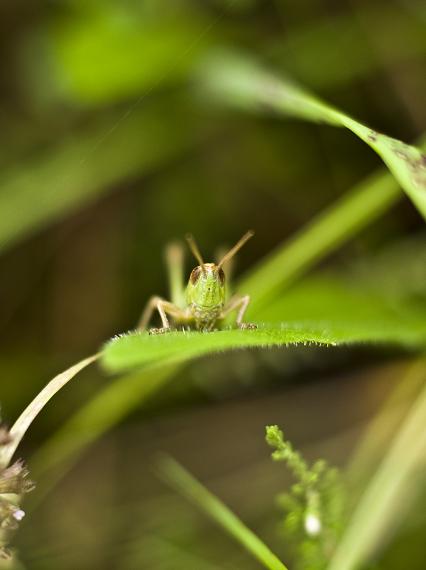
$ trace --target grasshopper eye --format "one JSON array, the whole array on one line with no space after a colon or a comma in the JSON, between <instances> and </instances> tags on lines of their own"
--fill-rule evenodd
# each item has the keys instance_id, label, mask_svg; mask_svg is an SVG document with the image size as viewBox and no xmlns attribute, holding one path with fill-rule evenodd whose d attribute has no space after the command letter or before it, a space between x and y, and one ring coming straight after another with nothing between
<instances>
[{"instance_id":1,"label":"grasshopper eye","mask_svg":"<svg viewBox=\"0 0 426 570\"><path fill-rule=\"evenodd\" d=\"M190 280L191 284L195 285L197 282L202 272L201 268L198 266L192 270L190 277Z\"/></svg>"},{"instance_id":2,"label":"grasshopper eye","mask_svg":"<svg viewBox=\"0 0 426 570\"><path fill-rule=\"evenodd\" d=\"M219 274L219 278L221 285L224 285L225 283L225 276L224 271L220 267L218 274Z\"/></svg>"}]
</instances>

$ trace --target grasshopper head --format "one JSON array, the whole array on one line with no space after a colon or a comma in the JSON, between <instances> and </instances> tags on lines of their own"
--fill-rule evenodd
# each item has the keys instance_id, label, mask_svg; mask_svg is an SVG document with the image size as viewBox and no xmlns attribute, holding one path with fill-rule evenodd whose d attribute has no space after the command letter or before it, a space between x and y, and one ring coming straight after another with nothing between
<instances>
[{"instance_id":1,"label":"grasshopper head","mask_svg":"<svg viewBox=\"0 0 426 570\"><path fill-rule=\"evenodd\" d=\"M203 308L216 307L223 304L225 300L225 275L223 269L214 263L204 263L201 265L197 266L192 270L187 287L187 302Z\"/></svg>"},{"instance_id":2,"label":"grasshopper head","mask_svg":"<svg viewBox=\"0 0 426 570\"><path fill-rule=\"evenodd\" d=\"M193 237L188 235L187 240L191 250L200 264L192 270L187 287L187 302L202 308L213 308L223 305L225 301L225 274L222 267L225 262L235 255L235 254L253 234L253 232L247 232L238 242L222 259L218 264L204 262L199 250Z\"/></svg>"}]
</instances>

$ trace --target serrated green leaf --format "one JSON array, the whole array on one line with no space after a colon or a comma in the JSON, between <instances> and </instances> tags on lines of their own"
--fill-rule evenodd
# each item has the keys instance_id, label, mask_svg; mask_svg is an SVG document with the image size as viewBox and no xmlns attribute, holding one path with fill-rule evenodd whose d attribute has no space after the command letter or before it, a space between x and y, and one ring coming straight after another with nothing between
<instances>
[{"instance_id":1,"label":"serrated green leaf","mask_svg":"<svg viewBox=\"0 0 426 570\"><path fill-rule=\"evenodd\" d=\"M358 343L393 343L411 347L426 346L426 323L397 321L356 323L342 320L341 322L325 321L286 322L279 325L260 325L257 330L246 330L232 329L207 333L192 331L188 332L176 331L163 336L150 335L146 332L135 332L115 338L105 346L102 357L103 367L112 372L120 372L152 362L165 359L179 362L208 354L243 348L286 346L302 344L314 344L330 346Z\"/></svg>"}]
</instances>

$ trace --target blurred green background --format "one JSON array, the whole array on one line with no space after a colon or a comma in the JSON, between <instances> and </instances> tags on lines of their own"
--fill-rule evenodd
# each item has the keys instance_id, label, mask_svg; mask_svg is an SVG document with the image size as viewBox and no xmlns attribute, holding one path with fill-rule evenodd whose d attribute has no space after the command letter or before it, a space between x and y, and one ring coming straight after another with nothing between
<instances>
[{"instance_id":1,"label":"blurred green background","mask_svg":"<svg viewBox=\"0 0 426 570\"><path fill-rule=\"evenodd\" d=\"M94 351L107 339L134 326L150 294L168 295L163 253L165 244L192 231L207 259L221 246L231 245L250 227L257 235L238 255L236 274L241 274L383 164L374 152L347 131L278 116L272 112L250 113L216 103L202 84L210 56L232 52L248 54L279 74L284 72L320 96L378 130L411 144L425 132L426 9L423 1L289 0L17 0L0 4L0 197L1 391L2 415L10 423L51 376ZM343 467L364 428L416 355L395 345L331 349L309 347L238 352L204 358L184 368L164 387L94 445L53 485L55 477L37 480L44 499L27 498L30 513L15 540L25 567L32 569L231 569L259 567L230 538L158 481L150 466L155 452L168 450L227 502L287 561L286 544L276 527L280 516L273 499L291 480L280 466L271 464L263 438L264 424L278 423L310 459L321 456ZM361 281L382 298L415 300L416 306L426 308L426 234L421 216L404 195L396 205L322 262L321 270L337 274L347 288ZM41 444L112 379L95 369L74 380L43 412L19 451L29 462ZM377 568L424 568L423 536L425 520L411 512L400 529L377 550ZM308 311L315 312L322 299L319 288L313 288Z\"/></svg>"}]
</instances>

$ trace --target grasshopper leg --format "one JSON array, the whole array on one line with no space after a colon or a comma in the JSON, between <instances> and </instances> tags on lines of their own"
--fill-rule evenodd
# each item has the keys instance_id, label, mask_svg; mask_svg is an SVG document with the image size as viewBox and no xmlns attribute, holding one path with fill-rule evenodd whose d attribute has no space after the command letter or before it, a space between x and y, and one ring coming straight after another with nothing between
<instances>
[{"instance_id":1,"label":"grasshopper leg","mask_svg":"<svg viewBox=\"0 0 426 570\"><path fill-rule=\"evenodd\" d=\"M250 295L246 295L241 297L237 296L233 297L224 308L220 316L221 319L226 317L230 313L235 310L237 311L236 323L239 329L256 329L257 325L253 323L248 323L242 322L250 300Z\"/></svg>"},{"instance_id":2,"label":"grasshopper leg","mask_svg":"<svg viewBox=\"0 0 426 570\"><path fill-rule=\"evenodd\" d=\"M137 330L145 330L155 310L157 310L160 316L162 323L162 328L156 329L151 329L152 334L159 334L170 331L170 324L167 315L169 315L174 318L183 319L187 317L186 313L181 309L172 303L157 296L152 296L148 302L144 310L137 326Z\"/></svg>"},{"instance_id":3,"label":"grasshopper leg","mask_svg":"<svg viewBox=\"0 0 426 570\"><path fill-rule=\"evenodd\" d=\"M166 248L165 253L165 257L168 273L169 285L171 302L178 307L184 306L185 302L184 266L184 254L182 245L178 242L171 242Z\"/></svg>"}]
</instances>

